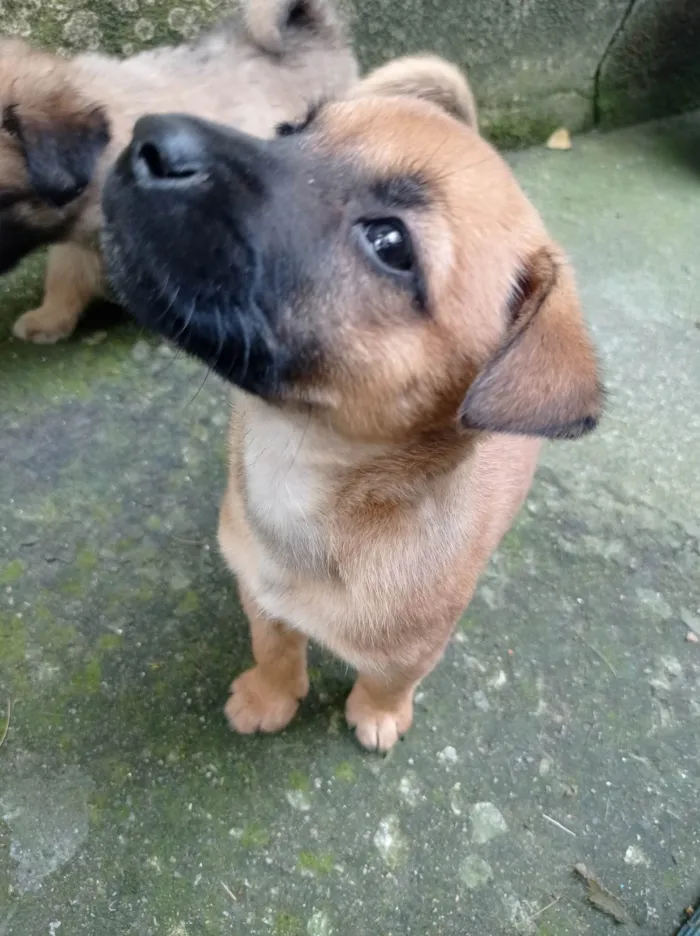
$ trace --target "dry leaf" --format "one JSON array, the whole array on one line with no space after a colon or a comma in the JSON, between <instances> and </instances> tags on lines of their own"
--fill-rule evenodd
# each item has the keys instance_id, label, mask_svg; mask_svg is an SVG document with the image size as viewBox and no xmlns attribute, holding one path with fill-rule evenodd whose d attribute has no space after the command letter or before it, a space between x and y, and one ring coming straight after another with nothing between
<instances>
[{"instance_id":1,"label":"dry leaf","mask_svg":"<svg viewBox=\"0 0 700 936\"><path fill-rule=\"evenodd\" d=\"M565 128L559 128L550 136L546 143L547 148L555 150L570 150L572 147L571 137L569 131Z\"/></svg>"},{"instance_id":2,"label":"dry leaf","mask_svg":"<svg viewBox=\"0 0 700 936\"><path fill-rule=\"evenodd\" d=\"M620 924L630 923L630 915L621 900L601 885L584 864L580 863L574 866L574 870L587 883L587 898L591 905Z\"/></svg>"}]
</instances>

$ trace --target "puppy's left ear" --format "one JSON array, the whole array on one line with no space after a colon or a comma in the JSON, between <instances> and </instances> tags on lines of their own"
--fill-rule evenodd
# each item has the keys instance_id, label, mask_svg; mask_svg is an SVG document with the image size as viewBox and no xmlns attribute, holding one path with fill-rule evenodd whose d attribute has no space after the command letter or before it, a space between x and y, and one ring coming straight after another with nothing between
<instances>
[{"instance_id":1,"label":"puppy's left ear","mask_svg":"<svg viewBox=\"0 0 700 936\"><path fill-rule=\"evenodd\" d=\"M477 109L471 89L465 76L455 65L436 56L426 54L397 58L377 68L362 79L349 93L349 97L382 96L407 96L429 101L473 129L478 130Z\"/></svg>"},{"instance_id":2,"label":"puppy's left ear","mask_svg":"<svg viewBox=\"0 0 700 936\"><path fill-rule=\"evenodd\" d=\"M530 259L520 276L509 309L509 328L503 346L472 383L459 410L459 421L464 428L544 437L573 439L594 430L602 413L603 396L594 349L581 314L572 274L563 258L557 257L550 248L543 248Z\"/></svg>"},{"instance_id":3,"label":"puppy's left ear","mask_svg":"<svg viewBox=\"0 0 700 936\"><path fill-rule=\"evenodd\" d=\"M104 112L99 106L69 115L21 114L19 106L7 105L3 113L3 129L16 138L22 150L31 187L38 198L57 208L63 207L80 195L92 181L98 160L110 139L109 123Z\"/></svg>"}]
</instances>

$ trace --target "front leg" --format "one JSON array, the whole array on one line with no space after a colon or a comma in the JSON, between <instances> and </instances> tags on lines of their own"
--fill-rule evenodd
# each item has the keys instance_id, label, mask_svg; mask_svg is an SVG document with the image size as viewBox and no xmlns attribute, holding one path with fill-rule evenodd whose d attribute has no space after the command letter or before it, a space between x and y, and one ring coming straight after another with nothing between
<instances>
[{"instance_id":1,"label":"front leg","mask_svg":"<svg viewBox=\"0 0 700 936\"><path fill-rule=\"evenodd\" d=\"M102 293L102 273L100 257L96 252L74 244L56 244L49 250L43 302L40 307L19 317L13 327L14 335L23 340L39 344L54 343L71 335L89 302Z\"/></svg>"},{"instance_id":2,"label":"front leg","mask_svg":"<svg viewBox=\"0 0 700 936\"><path fill-rule=\"evenodd\" d=\"M435 667L442 657L453 628L451 623L447 626L432 629L430 642L414 649L413 653L407 653L407 648L401 648L402 663L387 661L386 657L379 659L368 658L366 665L360 666L358 677L346 703L346 719L349 725L355 729L358 741L368 750L388 751L410 728L413 718L413 701L415 692L420 683Z\"/></svg>"},{"instance_id":3,"label":"front leg","mask_svg":"<svg viewBox=\"0 0 700 936\"><path fill-rule=\"evenodd\" d=\"M300 701L308 694L309 684L307 670L307 638L302 634L289 628L281 622L266 618L252 599L241 590L241 604L249 620L255 665L235 680L231 686L231 695L225 707L225 713L232 727L241 734L281 731L296 714Z\"/></svg>"}]
</instances>

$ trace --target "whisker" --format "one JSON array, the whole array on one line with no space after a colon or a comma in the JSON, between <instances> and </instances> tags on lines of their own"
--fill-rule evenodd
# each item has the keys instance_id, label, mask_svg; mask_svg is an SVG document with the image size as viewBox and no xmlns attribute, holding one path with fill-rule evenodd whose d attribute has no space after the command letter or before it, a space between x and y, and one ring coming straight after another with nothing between
<instances>
[{"instance_id":1,"label":"whisker","mask_svg":"<svg viewBox=\"0 0 700 936\"><path fill-rule=\"evenodd\" d=\"M192 398L187 402L183 408L184 409L192 404L196 399L199 394L203 388L210 374L212 373L213 367L208 367L205 374L204 378L201 383L199 387Z\"/></svg>"}]
</instances>

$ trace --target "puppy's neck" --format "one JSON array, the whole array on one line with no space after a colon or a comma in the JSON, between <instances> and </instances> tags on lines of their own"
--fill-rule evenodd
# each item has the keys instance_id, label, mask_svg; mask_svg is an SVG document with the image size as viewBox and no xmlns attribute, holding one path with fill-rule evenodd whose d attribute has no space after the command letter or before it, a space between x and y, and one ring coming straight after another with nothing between
<instances>
[{"instance_id":1,"label":"puppy's neck","mask_svg":"<svg viewBox=\"0 0 700 936\"><path fill-rule=\"evenodd\" d=\"M279 512L281 499L286 501L286 507L300 517L350 507L360 509L380 503L388 506L409 507L434 494L447 483L457 467L468 458L476 440L453 429L428 431L401 443L374 444L347 439L340 435L320 417L310 413L287 411L242 394L235 405L242 422L242 462L245 474L245 487L250 506L268 501L275 512Z\"/></svg>"}]
</instances>

